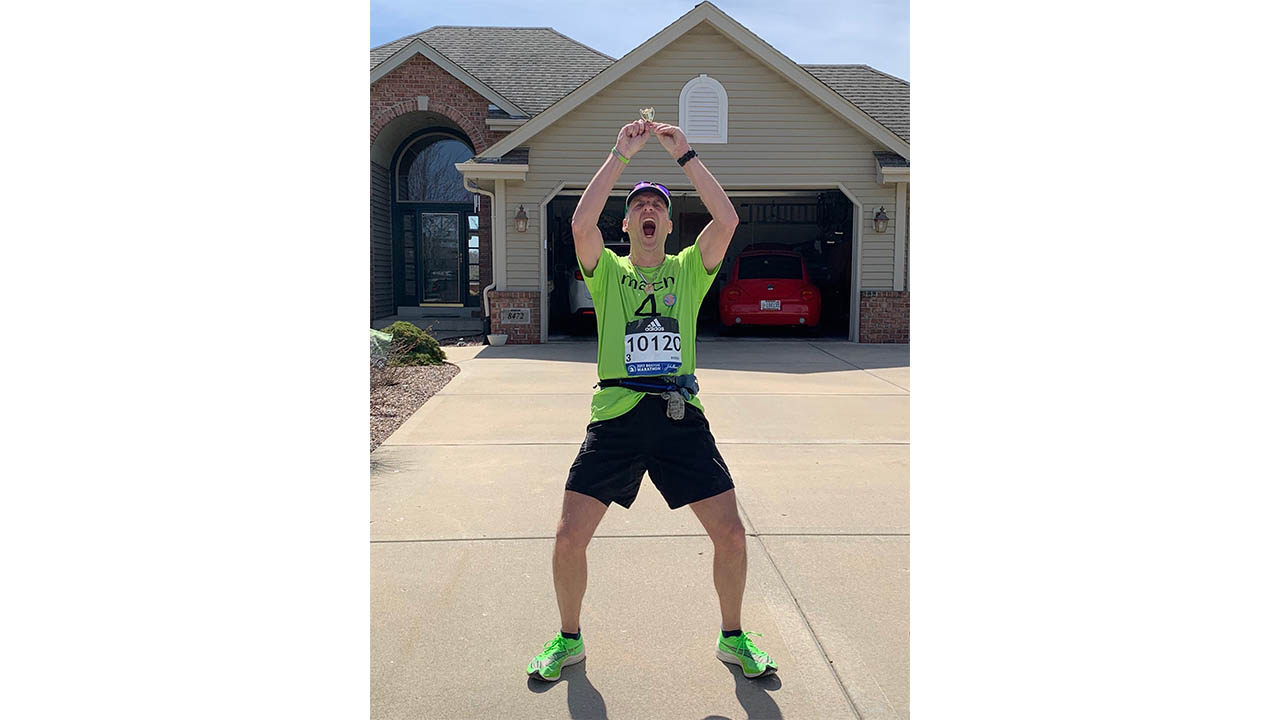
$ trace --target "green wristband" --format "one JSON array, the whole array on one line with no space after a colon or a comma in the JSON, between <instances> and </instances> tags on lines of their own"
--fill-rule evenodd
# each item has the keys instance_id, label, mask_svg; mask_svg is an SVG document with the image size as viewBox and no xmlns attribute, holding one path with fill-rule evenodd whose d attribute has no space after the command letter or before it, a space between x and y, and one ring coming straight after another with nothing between
<instances>
[{"instance_id":1,"label":"green wristband","mask_svg":"<svg viewBox=\"0 0 1280 720\"><path fill-rule=\"evenodd\" d=\"M615 145L610 152L616 156L625 164L629 164L629 159L620 153Z\"/></svg>"}]
</instances>

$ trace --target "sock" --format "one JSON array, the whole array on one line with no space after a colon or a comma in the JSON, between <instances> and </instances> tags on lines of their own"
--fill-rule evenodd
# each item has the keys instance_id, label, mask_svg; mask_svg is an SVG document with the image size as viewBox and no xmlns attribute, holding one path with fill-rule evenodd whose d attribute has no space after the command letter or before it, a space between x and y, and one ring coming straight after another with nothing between
<instances>
[{"instance_id":1,"label":"sock","mask_svg":"<svg viewBox=\"0 0 1280 720\"><path fill-rule=\"evenodd\" d=\"M563 631L560 632L561 636L567 639L572 639L576 640L580 639L581 632L579 628L579 632L570 634Z\"/></svg>"},{"instance_id":2,"label":"sock","mask_svg":"<svg viewBox=\"0 0 1280 720\"><path fill-rule=\"evenodd\" d=\"M740 636L742 633L741 629L738 629L730 631L722 630L722 637L728 638L729 637Z\"/></svg>"}]
</instances>

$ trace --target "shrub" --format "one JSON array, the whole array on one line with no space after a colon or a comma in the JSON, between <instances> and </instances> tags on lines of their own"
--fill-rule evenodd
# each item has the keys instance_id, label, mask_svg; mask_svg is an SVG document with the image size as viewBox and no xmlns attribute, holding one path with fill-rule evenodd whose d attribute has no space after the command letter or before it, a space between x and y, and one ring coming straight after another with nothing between
<instances>
[{"instance_id":1,"label":"shrub","mask_svg":"<svg viewBox=\"0 0 1280 720\"><path fill-rule=\"evenodd\" d=\"M394 335L390 354L390 365L395 366L439 365L445 361L445 354L436 340L423 330L406 321L397 321L384 330Z\"/></svg>"}]
</instances>

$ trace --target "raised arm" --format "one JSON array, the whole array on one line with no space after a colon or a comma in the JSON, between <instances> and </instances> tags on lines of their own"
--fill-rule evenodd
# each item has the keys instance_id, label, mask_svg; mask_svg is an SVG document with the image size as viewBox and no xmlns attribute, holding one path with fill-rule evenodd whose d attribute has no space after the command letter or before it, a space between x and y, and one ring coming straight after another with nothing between
<instances>
[{"instance_id":1,"label":"raised arm","mask_svg":"<svg viewBox=\"0 0 1280 720\"><path fill-rule=\"evenodd\" d=\"M696 155L683 166L684 172L690 179L700 198L712 216L712 220L703 230L697 238L705 269L709 272L723 260L738 224L739 218L733 205L720 185ZM677 126L665 124L653 124L653 130L663 146L676 161L691 149L682 130Z\"/></svg>"},{"instance_id":2,"label":"raised arm","mask_svg":"<svg viewBox=\"0 0 1280 720\"><path fill-rule=\"evenodd\" d=\"M597 172L584 192L572 218L572 231L576 252L584 271L589 275L593 274L603 250L603 239L598 226L599 217L617 180L625 167L624 158L628 161L640 150L652 135L645 123L638 120L624 126L619 132L615 149L611 149L609 157Z\"/></svg>"}]
</instances>

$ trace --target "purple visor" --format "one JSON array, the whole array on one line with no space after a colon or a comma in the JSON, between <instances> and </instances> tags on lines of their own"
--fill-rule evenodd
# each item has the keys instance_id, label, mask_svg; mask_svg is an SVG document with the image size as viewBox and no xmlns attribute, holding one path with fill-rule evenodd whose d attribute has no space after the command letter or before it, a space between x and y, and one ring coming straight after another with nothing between
<instances>
[{"instance_id":1,"label":"purple visor","mask_svg":"<svg viewBox=\"0 0 1280 720\"><path fill-rule=\"evenodd\" d=\"M668 190L663 185L647 181L641 181L635 185L633 189L626 198L625 207L629 209L632 199L638 195L645 192L658 193L663 197L667 206L669 219L672 217L671 198Z\"/></svg>"}]
</instances>

